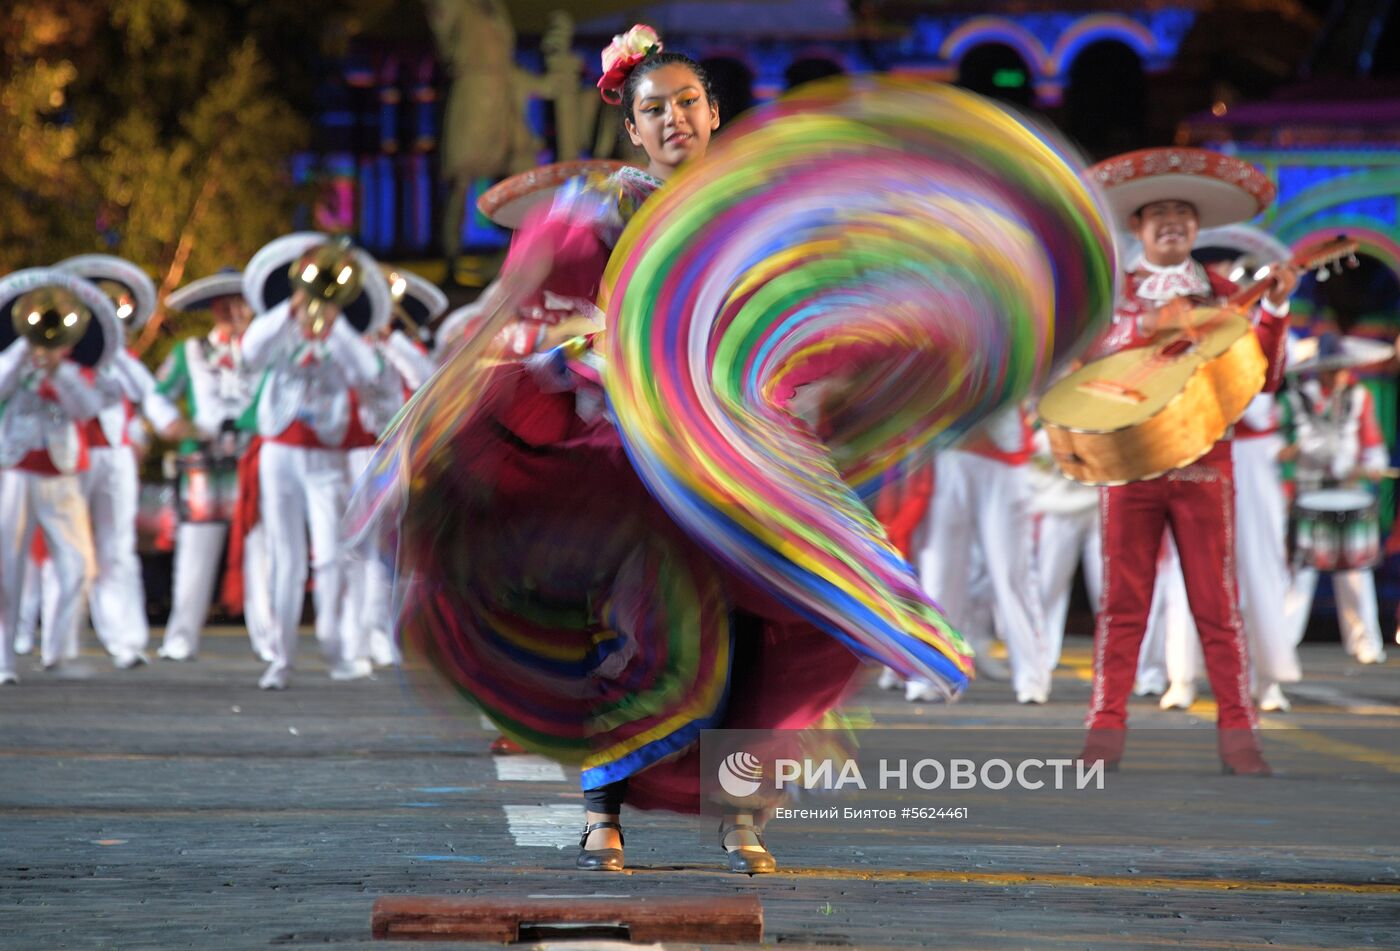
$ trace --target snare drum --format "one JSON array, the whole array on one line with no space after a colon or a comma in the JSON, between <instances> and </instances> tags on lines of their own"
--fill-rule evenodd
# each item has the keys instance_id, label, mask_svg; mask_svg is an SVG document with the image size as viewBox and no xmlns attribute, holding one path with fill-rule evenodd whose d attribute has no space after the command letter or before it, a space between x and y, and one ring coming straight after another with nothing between
<instances>
[{"instance_id":1,"label":"snare drum","mask_svg":"<svg viewBox=\"0 0 1400 951\"><path fill-rule=\"evenodd\" d=\"M237 457L214 457L204 453L197 453L179 458L176 463L178 473L178 516L183 523L231 522L239 499Z\"/></svg>"},{"instance_id":2,"label":"snare drum","mask_svg":"<svg viewBox=\"0 0 1400 951\"><path fill-rule=\"evenodd\" d=\"M1294 564L1323 571L1364 569L1375 566L1380 558L1380 537L1378 507L1375 499L1370 493L1360 489L1331 488L1302 492L1293 505L1291 536Z\"/></svg>"},{"instance_id":3,"label":"snare drum","mask_svg":"<svg viewBox=\"0 0 1400 951\"><path fill-rule=\"evenodd\" d=\"M176 522L176 487L173 482L164 480L142 481L140 486L136 521L138 553L145 554L173 551Z\"/></svg>"}]
</instances>

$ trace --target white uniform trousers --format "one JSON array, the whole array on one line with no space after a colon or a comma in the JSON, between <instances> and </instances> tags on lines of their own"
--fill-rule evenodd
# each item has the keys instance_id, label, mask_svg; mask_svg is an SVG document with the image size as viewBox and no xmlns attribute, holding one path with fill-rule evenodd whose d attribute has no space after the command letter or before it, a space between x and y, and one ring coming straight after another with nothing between
<instances>
[{"instance_id":1,"label":"white uniform trousers","mask_svg":"<svg viewBox=\"0 0 1400 951\"><path fill-rule=\"evenodd\" d=\"M260 522L249 531L244 540L244 620L253 651L259 658L270 662L274 657L273 643L280 637L274 609L269 559L265 531Z\"/></svg>"},{"instance_id":2,"label":"white uniform trousers","mask_svg":"<svg viewBox=\"0 0 1400 951\"><path fill-rule=\"evenodd\" d=\"M137 554L136 521L139 497L139 479L136 458L130 447L94 447L89 450L90 467L80 478L88 505L97 570L89 596L92 624L100 642L116 660L121 661L144 651L149 643L149 626L145 609L145 594L140 561Z\"/></svg>"},{"instance_id":3,"label":"white uniform trousers","mask_svg":"<svg viewBox=\"0 0 1400 951\"><path fill-rule=\"evenodd\" d=\"M28 654L38 640L40 625L45 616L44 607L44 599L43 570L48 558L40 563L30 559L26 565L22 587L19 622L14 639L15 652L19 654Z\"/></svg>"},{"instance_id":4,"label":"white uniform trousers","mask_svg":"<svg viewBox=\"0 0 1400 951\"><path fill-rule=\"evenodd\" d=\"M1042 628L1039 585L1035 578L1029 492L1023 468L955 449L937 456L933 499L915 545L922 587L943 609L952 622L974 637L981 637L978 625L971 624L969 550L981 546L994 603L994 612L1007 649L1015 691L1048 694L1051 683L1051 669ZM991 645L972 642L974 651L984 651Z\"/></svg>"},{"instance_id":5,"label":"white uniform trousers","mask_svg":"<svg viewBox=\"0 0 1400 951\"><path fill-rule=\"evenodd\" d=\"M348 636L344 654L350 660L369 659L379 666L398 664L400 657L392 636L391 609L391 579L378 551L348 557L346 563L347 588L345 628ZM351 484L366 470L375 451L375 447L359 447L346 452L348 473Z\"/></svg>"},{"instance_id":6,"label":"white uniform trousers","mask_svg":"<svg viewBox=\"0 0 1400 951\"><path fill-rule=\"evenodd\" d=\"M177 527L174 565L172 609L165 628L162 655L180 659L197 656L202 631L212 604L218 577L218 568L227 542L228 526L221 522L195 523L184 522ZM244 588L244 618L254 653L266 662L273 658L269 645L274 629L262 527L259 523L245 538L243 558Z\"/></svg>"},{"instance_id":7,"label":"white uniform trousers","mask_svg":"<svg viewBox=\"0 0 1400 951\"><path fill-rule=\"evenodd\" d=\"M1383 655L1383 642L1379 620L1373 569L1363 569L1331 572L1331 580L1338 613L1338 621L1343 645L1349 655L1368 662ZM1310 567L1296 571L1292 589L1289 593L1293 644L1299 643L1305 634L1317 581L1318 572Z\"/></svg>"},{"instance_id":8,"label":"white uniform trousers","mask_svg":"<svg viewBox=\"0 0 1400 951\"><path fill-rule=\"evenodd\" d=\"M264 535L273 629L270 640L271 670L290 670L295 659L308 570L307 538L309 529L314 580L315 634L326 660L335 666L345 659L343 629L343 562L339 533L349 494L344 450L309 448L265 441L260 449L260 522Z\"/></svg>"},{"instance_id":9,"label":"white uniform trousers","mask_svg":"<svg viewBox=\"0 0 1400 951\"><path fill-rule=\"evenodd\" d=\"M973 646L980 659L989 656L993 641L999 639L1000 625L997 620L991 588L981 549L975 545L968 553L969 561L969 580L967 590L967 616L959 622L958 630L968 644ZM893 670L887 669L881 674L881 686L887 688L910 682L894 674ZM921 680L915 680L919 683L928 683Z\"/></svg>"},{"instance_id":10,"label":"white uniform trousers","mask_svg":"<svg viewBox=\"0 0 1400 951\"><path fill-rule=\"evenodd\" d=\"M1287 503L1276 459L1286 443L1279 434L1235 438L1232 445L1236 496L1236 565L1243 623L1248 640L1254 690L1257 696L1276 684L1296 682L1302 677L1285 603L1291 581L1287 561ZM1371 600L1373 616L1376 609L1374 595ZM1376 637L1379 645L1379 627L1377 622Z\"/></svg>"},{"instance_id":11,"label":"white uniform trousers","mask_svg":"<svg viewBox=\"0 0 1400 951\"><path fill-rule=\"evenodd\" d=\"M1039 516L1036 537L1037 554L1036 573L1040 582L1048 665L1053 669L1060 661L1067 616L1076 569L1082 564L1090 604L1097 608L1102 590L1102 561L1101 530L1097 505L1086 510L1068 513L1046 512Z\"/></svg>"},{"instance_id":12,"label":"white uniform trousers","mask_svg":"<svg viewBox=\"0 0 1400 951\"><path fill-rule=\"evenodd\" d=\"M180 522L176 530L172 588L172 607L164 629L161 654L178 660L198 655L201 631L213 600L221 557L226 546L228 527L224 522Z\"/></svg>"},{"instance_id":13,"label":"white uniform trousers","mask_svg":"<svg viewBox=\"0 0 1400 951\"><path fill-rule=\"evenodd\" d=\"M76 643L82 610L95 569L89 516L78 475L42 475L14 469L0 471L0 611L0 674L16 675L13 639L18 626L24 577L29 566L32 537L36 529L43 533L58 588L51 623L44 626L41 642L42 660L49 665L63 658Z\"/></svg>"},{"instance_id":14,"label":"white uniform trousers","mask_svg":"<svg viewBox=\"0 0 1400 951\"><path fill-rule=\"evenodd\" d=\"M51 557L37 563L31 558L26 569L22 599L19 638L29 638L30 645L27 649L21 646L18 637L16 647L18 653L29 653L35 640L35 632L42 632L37 641L44 646L40 651L44 665L51 665L61 660L72 660L79 656L80 642L83 613L80 606L77 623L61 643L55 634L54 621L61 590L57 571Z\"/></svg>"}]
</instances>

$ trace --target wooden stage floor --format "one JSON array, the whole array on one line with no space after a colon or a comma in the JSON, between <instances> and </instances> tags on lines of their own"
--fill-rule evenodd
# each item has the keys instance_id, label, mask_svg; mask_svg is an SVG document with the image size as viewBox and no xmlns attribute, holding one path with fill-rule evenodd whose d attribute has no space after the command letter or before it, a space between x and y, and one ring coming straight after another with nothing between
<instances>
[{"instance_id":1,"label":"wooden stage floor","mask_svg":"<svg viewBox=\"0 0 1400 951\"><path fill-rule=\"evenodd\" d=\"M581 801L576 774L532 757L493 757L486 748L494 735L473 712L445 715L394 670L356 683L331 683L308 635L291 689L277 694L255 689L260 669L239 630L210 631L200 660L118 671L94 652L60 675L38 671L32 658L21 659L22 685L0 689L0 949L411 947L369 940L370 907L380 895L601 896L758 895L764 906L768 944L781 947L1150 948L1400 947L1400 648L1387 665L1358 667L1335 645L1304 645L1305 682L1290 690L1294 711L1263 716L1268 755L1279 775L1267 780L1222 777L1210 749L1213 707L1203 699L1188 713L1160 713L1152 700L1134 700L1130 753L1116 779L1138 800L1135 809L1108 805L1099 830L1068 832L1051 806L1013 830L966 821L848 834L835 824L773 830L770 841L783 871L751 880L726 873L710 819L629 813L626 874L590 874L572 870ZM870 685L857 700L880 726L947 731L1078 728L1089 700L1088 640L1072 637L1048 706L1018 706L1004 683L977 682L959 705L914 705Z\"/></svg>"}]
</instances>

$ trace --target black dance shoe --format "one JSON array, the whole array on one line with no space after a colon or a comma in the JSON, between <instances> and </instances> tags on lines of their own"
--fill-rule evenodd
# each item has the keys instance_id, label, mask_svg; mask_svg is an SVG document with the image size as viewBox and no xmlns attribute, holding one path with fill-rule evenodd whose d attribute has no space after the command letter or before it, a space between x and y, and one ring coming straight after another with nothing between
<instances>
[{"instance_id":1,"label":"black dance shoe","mask_svg":"<svg viewBox=\"0 0 1400 951\"><path fill-rule=\"evenodd\" d=\"M753 875L771 873L777 870L776 860L767 850L760 833L752 824L744 823L726 824L722 823L719 830L719 845L727 852L729 870L738 873ZM728 849L725 843L727 836L736 831L747 831L753 833L762 851L746 848Z\"/></svg>"},{"instance_id":2,"label":"black dance shoe","mask_svg":"<svg viewBox=\"0 0 1400 951\"><path fill-rule=\"evenodd\" d=\"M603 821L586 825L580 837L580 851L576 861L577 867L582 870L599 871L620 871L624 870L623 852L622 848L588 849L584 846L590 833L600 829L613 829L618 831L620 840L625 846L620 823L610 821Z\"/></svg>"}]
</instances>

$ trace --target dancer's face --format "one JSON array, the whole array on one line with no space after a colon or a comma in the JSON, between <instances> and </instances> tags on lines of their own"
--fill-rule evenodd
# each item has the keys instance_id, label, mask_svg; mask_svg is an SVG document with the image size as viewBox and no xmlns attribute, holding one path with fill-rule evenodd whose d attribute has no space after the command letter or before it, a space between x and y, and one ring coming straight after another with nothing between
<instances>
[{"instance_id":1,"label":"dancer's face","mask_svg":"<svg viewBox=\"0 0 1400 951\"><path fill-rule=\"evenodd\" d=\"M1188 202L1176 200L1165 200L1147 204L1129 219L1129 226L1142 245L1144 259L1155 266L1173 266L1183 263L1189 256L1198 234L1198 217L1195 207Z\"/></svg>"},{"instance_id":2,"label":"dancer's face","mask_svg":"<svg viewBox=\"0 0 1400 951\"><path fill-rule=\"evenodd\" d=\"M712 132L719 126L719 114L716 104L710 101L699 78L692 69L682 64L670 64L650 70L637 84L632 104L634 119L624 120L632 144L644 148L650 160L648 171L664 180L684 162L705 155Z\"/></svg>"}]
</instances>

